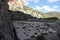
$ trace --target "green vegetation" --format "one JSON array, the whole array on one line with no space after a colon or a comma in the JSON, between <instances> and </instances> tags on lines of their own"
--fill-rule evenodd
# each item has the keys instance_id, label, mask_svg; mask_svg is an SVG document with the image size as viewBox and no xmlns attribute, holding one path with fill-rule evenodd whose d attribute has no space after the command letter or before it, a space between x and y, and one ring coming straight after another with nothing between
<instances>
[{"instance_id":1,"label":"green vegetation","mask_svg":"<svg viewBox=\"0 0 60 40\"><path fill-rule=\"evenodd\" d=\"M60 33L57 33L57 34L60 39Z\"/></svg>"},{"instance_id":2,"label":"green vegetation","mask_svg":"<svg viewBox=\"0 0 60 40\"><path fill-rule=\"evenodd\" d=\"M58 20L58 18L56 17L51 17L47 18L44 19L48 20Z\"/></svg>"},{"instance_id":3,"label":"green vegetation","mask_svg":"<svg viewBox=\"0 0 60 40\"><path fill-rule=\"evenodd\" d=\"M40 35L39 35L36 40L45 40L44 36Z\"/></svg>"},{"instance_id":4,"label":"green vegetation","mask_svg":"<svg viewBox=\"0 0 60 40\"><path fill-rule=\"evenodd\" d=\"M23 10L30 14L32 16L38 18L44 18L44 16L43 12L41 12L32 8L26 6L25 5Z\"/></svg>"},{"instance_id":5,"label":"green vegetation","mask_svg":"<svg viewBox=\"0 0 60 40\"><path fill-rule=\"evenodd\" d=\"M60 19L60 12L52 11L54 12L48 12L44 14L45 16L45 18L54 17L56 17Z\"/></svg>"}]
</instances>

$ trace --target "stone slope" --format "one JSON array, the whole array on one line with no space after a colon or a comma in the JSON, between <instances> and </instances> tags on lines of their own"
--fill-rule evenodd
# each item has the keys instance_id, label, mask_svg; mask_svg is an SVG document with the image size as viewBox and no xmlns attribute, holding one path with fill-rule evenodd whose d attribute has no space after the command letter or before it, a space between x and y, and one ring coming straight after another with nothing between
<instances>
[{"instance_id":1,"label":"stone slope","mask_svg":"<svg viewBox=\"0 0 60 40\"><path fill-rule=\"evenodd\" d=\"M16 32L18 36L21 40L26 40L24 39L28 40L27 39L33 40L34 39L30 37L34 35L36 38L37 36L42 34L45 38L47 40L53 40L51 39L56 40L60 40L58 36L57 37L57 32L58 34L60 30L60 26L59 28L60 24L59 26L56 22L45 22L41 21L43 22L38 22L26 21L14 21L13 23L15 27L16 31ZM37 39L35 38L34 38L35 40Z\"/></svg>"}]
</instances>

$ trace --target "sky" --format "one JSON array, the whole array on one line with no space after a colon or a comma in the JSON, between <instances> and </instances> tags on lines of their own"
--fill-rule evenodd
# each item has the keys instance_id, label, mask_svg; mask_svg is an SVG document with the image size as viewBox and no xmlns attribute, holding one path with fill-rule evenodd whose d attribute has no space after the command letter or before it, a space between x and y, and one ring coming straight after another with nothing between
<instances>
[{"instance_id":1,"label":"sky","mask_svg":"<svg viewBox=\"0 0 60 40\"><path fill-rule=\"evenodd\" d=\"M23 2L25 5L37 10L41 11L42 12L46 12L55 11L59 11L60 13L60 0L23 0Z\"/></svg>"}]
</instances>

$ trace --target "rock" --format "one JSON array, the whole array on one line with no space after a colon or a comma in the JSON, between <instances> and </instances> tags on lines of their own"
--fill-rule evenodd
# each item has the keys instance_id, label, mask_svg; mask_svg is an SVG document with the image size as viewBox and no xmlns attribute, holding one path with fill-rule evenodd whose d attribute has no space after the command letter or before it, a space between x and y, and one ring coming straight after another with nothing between
<instances>
[{"instance_id":1,"label":"rock","mask_svg":"<svg viewBox=\"0 0 60 40\"><path fill-rule=\"evenodd\" d=\"M13 31L14 29L13 27L14 27L11 20L11 16L10 13L8 12L8 9L9 9L8 4L7 4L9 0L0 0L0 7L2 7L0 8L0 33L2 33L0 34L1 36L0 37L2 36L2 39L0 38L1 40L16 40L15 34L14 31ZM2 35L1 34L2 34Z\"/></svg>"},{"instance_id":2,"label":"rock","mask_svg":"<svg viewBox=\"0 0 60 40\"><path fill-rule=\"evenodd\" d=\"M22 0L9 0L8 5L9 3L9 9L13 8L11 7L16 7L23 8L24 4L23 4Z\"/></svg>"}]
</instances>

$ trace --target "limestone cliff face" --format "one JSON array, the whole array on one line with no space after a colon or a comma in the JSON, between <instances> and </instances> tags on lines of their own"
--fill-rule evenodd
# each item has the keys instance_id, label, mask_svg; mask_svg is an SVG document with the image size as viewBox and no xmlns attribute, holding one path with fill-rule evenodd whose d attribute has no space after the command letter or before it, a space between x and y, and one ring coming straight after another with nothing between
<instances>
[{"instance_id":1,"label":"limestone cliff face","mask_svg":"<svg viewBox=\"0 0 60 40\"><path fill-rule=\"evenodd\" d=\"M23 8L24 4L23 4L22 0L9 0L8 5L9 3L9 9L13 8L11 7L17 7L15 6L22 8Z\"/></svg>"}]
</instances>

